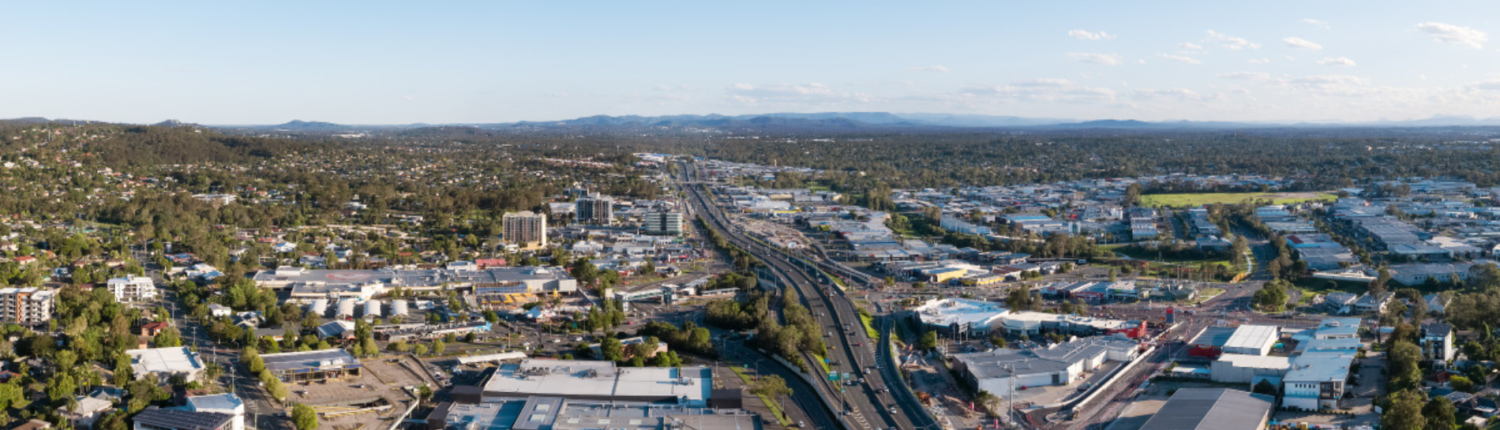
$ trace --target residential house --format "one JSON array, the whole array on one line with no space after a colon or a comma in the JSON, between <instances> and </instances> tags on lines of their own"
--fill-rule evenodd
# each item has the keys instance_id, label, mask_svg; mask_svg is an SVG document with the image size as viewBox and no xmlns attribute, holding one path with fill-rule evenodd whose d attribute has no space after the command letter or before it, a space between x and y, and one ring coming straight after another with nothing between
<instances>
[{"instance_id":1,"label":"residential house","mask_svg":"<svg viewBox=\"0 0 1500 430\"><path fill-rule=\"evenodd\" d=\"M214 317L227 317L233 314L232 308L218 304L209 304L208 307L210 315Z\"/></svg>"},{"instance_id":2,"label":"residential house","mask_svg":"<svg viewBox=\"0 0 1500 430\"><path fill-rule=\"evenodd\" d=\"M1352 306L1352 311L1360 313L1379 313L1384 311L1391 300L1393 296L1390 292L1378 295L1372 295L1369 293L1365 293L1358 298Z\"/></svg>"}]
</instances>

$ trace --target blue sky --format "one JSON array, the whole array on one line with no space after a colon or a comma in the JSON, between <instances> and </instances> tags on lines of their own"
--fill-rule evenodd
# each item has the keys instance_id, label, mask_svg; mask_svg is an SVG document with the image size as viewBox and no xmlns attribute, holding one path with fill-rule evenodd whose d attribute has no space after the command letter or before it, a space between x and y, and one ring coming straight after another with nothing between
<instances>
[{"instance_id":1,"label":"blue sky","mask_svg":"<svg viewBox=\"0 0 1500 430\"><path fill-rule=\"evenodd\" d=\"M359 124L486 122L563 119L583 116L846 111L932 112L1086 119L1285 121L1357 121L1425 118L1437 115L1500 117L1500 3L1475 1L1409 2L1332 1L1192 2L878 2L264 2L30 2L6 5L7 24L0 27L0 118L37 116L146 123L170 119L209 124L265 124L297 119Z\"/></svg>"}]
</instances>

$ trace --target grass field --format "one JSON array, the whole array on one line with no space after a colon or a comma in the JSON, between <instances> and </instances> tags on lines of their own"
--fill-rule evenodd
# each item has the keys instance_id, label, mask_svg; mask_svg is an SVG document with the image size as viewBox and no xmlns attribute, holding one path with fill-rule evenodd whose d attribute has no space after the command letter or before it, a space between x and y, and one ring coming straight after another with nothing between
<instances>
[{"instance_id":1,"label":"grass field","mask_svg":"<svg viewBox=\"0 0 1500 430\"><path fill-rule=\"evenodd\" d=\"M1272 199L1275 204L1290 204L1316 200L1324 200L1331 201L1337 198L1335 194L1323 192L1262 192L1258 193L1204 193L1182 194L1154 194L1141 196L1141 205L1148 206L1189 207L1215 203L1236 204L1248 199Z\"/></svg>"},{"instance_id":2,"label":"grass field","mask_svg":"<svg viewBox=\"0 0 1500 430\"><path fill-rule=\"evenodd\" d=\"M866 312L861 311L859 316L870 339L880 339L880 334L873 326L873 317Z\"/></svg>"}]
</instances>

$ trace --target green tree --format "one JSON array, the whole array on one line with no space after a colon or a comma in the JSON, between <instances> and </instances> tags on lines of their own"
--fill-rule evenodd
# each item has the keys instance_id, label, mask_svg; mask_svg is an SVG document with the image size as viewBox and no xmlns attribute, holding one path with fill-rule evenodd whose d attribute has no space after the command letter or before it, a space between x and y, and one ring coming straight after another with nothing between
<instances>
[{"instance_id":1,"label":"green tree","mask_svg":"<svg viewBox=\"0 0 1500 430\"><path fill-rule=\"evenodd\" d=\"M926 350L931 350L937 348L938 344L938 337L935 331L930 330L924 333L917 346L921 349Z\"/></svg>"},{"instance_id":2,"label":"green tree","mask_svg":"<svg viewBox=\"0 0 1500 430\"><path fill-rule=\"evenodd\" d=\"M1449 380L1450 387L1457 391L1468 393L1473 393L1475 390L1475 384L1471 379L1465 376L1452 376Z\"/></svg>"},{"instance_id":3,"label":"green tree","mask_svg":"<svg viewBox=\"0 0 1500 430\"><path fill-rule=\"evenodd\" d=\"M177 329L169 326L167 329L163 330L154 337L153 336L152 345L157 348L174 347L182 346L181 339Z\"/></svg>"},{"instance_id":4,"label":"green tree","mask_svg":"<svg viewBox=\"0 0 1500 430\"><path fill-rule=\"evenodd\" d=\"M47 384L47 395L54 405L60 405L71 399L78 386L73 378L68 372L62 372L51 377Z\"/></svg>"},{"instance_id":5,"label":"green tree","mask_svg":"<svg viewBox=\"0 0 1500 430\"><path fill-rule=\"evenodd\" d=\"M1420 348L1404 339L1397 339L1387 352L1387 372L1388 376L1387 391L1392 392L1407 390L1414 390L1420 387L1422 376L1419 362L1422 356Z\"/></svg>"},{"instance_id":6,"label":"green tree","mask_svg":"<svg viewBox=\"0 0 1500 430\"><path fill-rule=\"evenodd\" d=\"M764 375L759 378L749 390L754 394L772 399L776 399L782 396L793 394L793 390L787 386L785 380L777 375Z\"/></svg>"},{"instance_id":7,"label":"green tree","mask_svg":"<svg viewBox=\"0 0 1500 430\"><path fill-rule=\"evenodd\" d=\"M624 360L624 355L622 343L612 335L603 337L600 346L600 355L603 360L619 362Z\"/></svg>"},{"instance_id":8,"label":"green tree","mask_svg":"<svg viewBox=\"0 0 1500 430\"><path fill-rule=\"evenodd\" d=\"M993 335L988 339L992 345L997 348L1006 348L1007 343L1005 338L997 334L998 335Z\"/></svg>"},{"instance_id":9,"label":"green tree","mask_svg":"<svg viewBox=\"0 0 1500 430\"><path fill-rule=\"evenodd\" d=\"M1423 430L1427 422L1422 414L1423 404L1421 395L1411 390L1402 390L1393 393L1387 397L1387 405L1381 417L1381 429L1386 430Z\"/></svg>"},{"instance_id":10,"label":"green tree","mask_svg":"<svg viewBox=\"0 0 1500 430\"><path fill-rule=\"evenodd\" d=\"M319 426L318 418L316 411L310 406L299 403L293 406L292 417L294 423L297 430L316 430Z\"/></svg>"},{"instance_id":11,"label":"green tree","mask_svg":"<svg viewBox=\"0 0 1500 430\"><path fill-rule=\"evenodd\" d=\"M256 375L265 369L263 360L256 349L252 347L246 347L242 352L240 361L245 364L247 370Z\"/></svg>"},{"instance_id":12,"label":"green tree","mask_svg":"<svg viewBox=\"0 0 1500 430\"><path fill-rule=\"evenodd\" d=\"M1421 413L1425 420L1426 424L1423 430L1452 430L1457 424L1456 415L1456 408L1448 398L1440 396L1435 396L1428 401L1422 408Z\"/></svg>"}]
</instances>

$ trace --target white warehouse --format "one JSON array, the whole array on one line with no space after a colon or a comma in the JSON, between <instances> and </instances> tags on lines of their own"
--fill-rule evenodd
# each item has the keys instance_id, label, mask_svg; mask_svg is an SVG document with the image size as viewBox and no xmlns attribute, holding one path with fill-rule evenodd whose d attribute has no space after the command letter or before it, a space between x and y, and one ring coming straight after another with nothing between
<instances>
[{"instance_id":1,"label":"white warehouse","mask_svg":"<svg viewBox=\"0 0 1500 430\"><path fill-rule=\"evenodd\" d=\"M1211 381L1223 383L1246 383L1252 386L1262 380L1269 380L1278 387L1283 377L1290 369L1290 362L1289 357L1248 355L1238 354L1222 354L1217 361L1211 362L1210 373Z\"/></svg>"},{"instance_id":2,"label":"white warehouse","mask_svg":"<svg viewBox=\"0 0 1500 430\"><path fill-rule=\"evenodd\" d=\"M1223 347L1223 354L1235 354L1261 356L1267 355L1279 340L1280 336L1279 327L1259 325L1242 325L1235 330Z\"/></svg>"},{"instance_id":3,"label":"white warehouse","mask_svg":"<svg viewBox=\"0 0 1500 430\"><path fill-rule=\"evenodd\" d=\"M1084 372L1096 369L1108 361L1130 362L1136 359L1139 353L1139 345L1136 341L1118 336L1100 336L1080 339L1048 347L1019 350L1002 348L995 351L953 355L959 363L958 368L974 387L998 395L1010 394L1012 388L1023 389L1027 387L1069 385Z\"/></svg>"}]
</instances>

